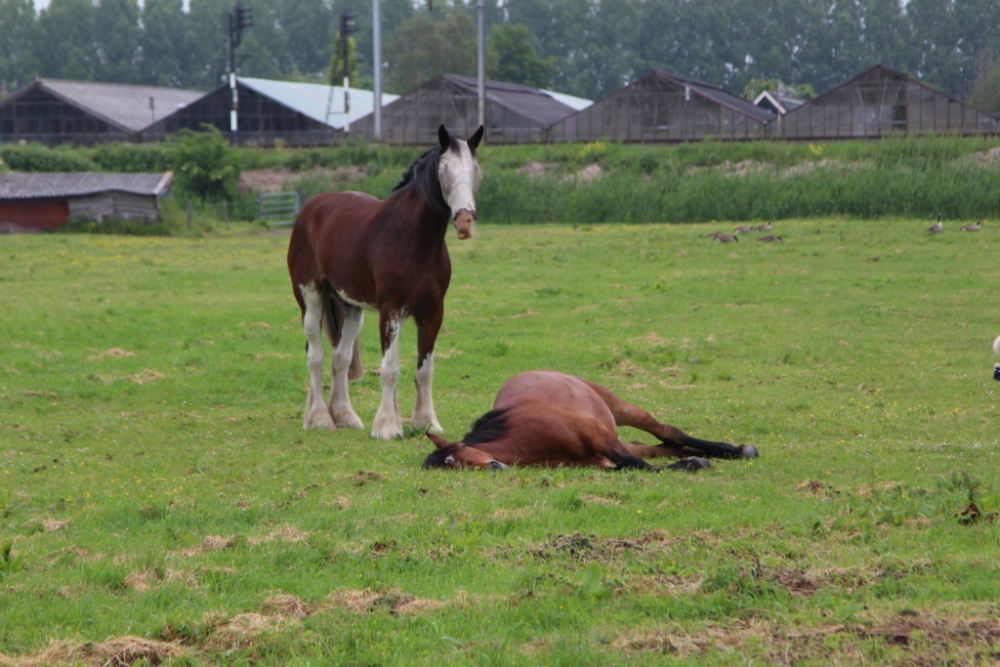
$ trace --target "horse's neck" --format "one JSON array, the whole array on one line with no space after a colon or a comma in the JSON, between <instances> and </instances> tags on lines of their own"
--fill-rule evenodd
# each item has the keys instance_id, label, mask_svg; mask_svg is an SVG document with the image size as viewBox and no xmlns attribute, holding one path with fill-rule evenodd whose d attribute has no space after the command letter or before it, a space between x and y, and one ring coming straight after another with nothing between
<instances>
[{"instance_id":1,"label":"horse's neck","mask_svg":"<svg viewBox=\"0 0 1000 667\"><path fill-rule=\"evenodd\" d=\"M443 244L448 226L448 216L435 211L414 186L393 194L399 196L399 201L393 202L392 209L402 215L392 216L398 237L409 237L418 248L433 249Z\"/></svg>"}]
</instances>

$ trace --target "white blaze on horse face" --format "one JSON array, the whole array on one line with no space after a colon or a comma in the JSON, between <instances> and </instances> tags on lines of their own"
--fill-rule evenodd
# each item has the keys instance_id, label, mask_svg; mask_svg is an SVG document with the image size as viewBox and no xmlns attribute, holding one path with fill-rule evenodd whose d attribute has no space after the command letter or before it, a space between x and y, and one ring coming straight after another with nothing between
<instances>
[{"instance_id":1,"label":"white blaze on horse face","mask_svg":"<svg viewBox=\"0 0 1000 667\"><path fill-rule=\"evenodd\" d=\"M304 418L304 429L318 428L334 429L335 425L323 395L323 386L322 377L324 353L322 342L322 298L315 285L311 284L298 286L306 307L303 317L303 327L308 343L308 354L309 388Z\"/></svg>"},{"instance_id":2,"label":"white blaze on horse face","mask_svg":"<svg viewBox=\"0 0 1000 667\"><path fill-rule=\"evenodd\" d=\"M396 393L399 374L399 333L404 316L397 314L387 323L387 332L391 341L383 354L380 377L382 389L382 400L373 423L371 437L387 440L402 436L402 420L399 413Z\"/></svg>"},{"instance_id":3,"label":"white blaze on horse face","mask_svg":"<svg viewBox=\"0 0 1000 667\"><path fill-rule=\"evenodd\" d=\"M481 185L482 173L476 160L466 141L456 140L459 150L457 154L451 147L441 155L439 165L439 179L444 197L449 207L458 232L458 238L464 240L472 237L472 228L476 219L475 195Z\"/></svg>"}]
</instances>

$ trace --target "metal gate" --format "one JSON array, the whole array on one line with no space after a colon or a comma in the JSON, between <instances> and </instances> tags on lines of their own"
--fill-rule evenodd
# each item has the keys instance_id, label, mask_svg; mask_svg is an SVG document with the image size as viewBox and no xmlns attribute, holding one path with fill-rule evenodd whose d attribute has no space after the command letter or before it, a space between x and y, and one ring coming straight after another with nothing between
<instances>
[{"instance_id":1,"label":"metal gate","mask_svg":"<svg viewBox=\"0 0 1000 667\"><path fill-rule=\"evenodd\" d=\"M286 226L291 226L296 218L300 208L300 197L298 192L283 192L281 193L268 193L259 195L259 218L268 228Z\"/></svg>"}]
</instances>

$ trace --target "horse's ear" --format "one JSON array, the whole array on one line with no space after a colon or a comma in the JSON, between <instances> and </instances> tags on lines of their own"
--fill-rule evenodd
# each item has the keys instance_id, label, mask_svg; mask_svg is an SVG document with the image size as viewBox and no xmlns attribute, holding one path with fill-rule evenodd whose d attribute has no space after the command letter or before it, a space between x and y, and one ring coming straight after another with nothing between
<instances>
[{"instance_id":1,"label":"horse's ear","mask_svg":"<svg viewBox=\"0 0 1000 667\"><path fill-rule=\"evenodd\" d=\"M448 149L451 145L451 139L449 134L446 129L444 124L440 124L438 131L438 136L441 148L443 152Z\"/></svg>"},{"instance_id":2,"label":"horse's ear","mask_svg":"<svg viewBox=\"0 0 1000 667\"><path fill-rule=\"evenodd\" d=\"M475 133L469 138L467 142L470 148L473 152L477 149L482 139L484 132L484 127L481 125Z\"/></svg>"},{"instance_id":3,"label":"horse's ear","mask_svg":"<svg viewBox=\"0 0 1000 667\"><path fill-rule=\"evenodd\" d=\"M438 449L445 447L449 445L448 441L436 435L430 433L426 433L427 437L433 442Z\"/></svg>"}]
</instances>

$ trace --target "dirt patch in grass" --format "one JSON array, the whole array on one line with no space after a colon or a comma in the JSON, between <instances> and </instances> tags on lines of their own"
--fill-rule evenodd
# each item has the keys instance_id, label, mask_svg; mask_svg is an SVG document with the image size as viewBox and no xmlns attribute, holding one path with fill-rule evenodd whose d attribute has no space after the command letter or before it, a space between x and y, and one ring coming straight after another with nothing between
<instances>
[{"instance_id":1,"label":"dirt patch in grass","mask_svg":"<svg viewBox=\"0 0 1000 667\"><path fill-rule=\"evenodd\" d=\"M83 644L64 642L55 642L48 648L34 655L17 658L0 653L0 665L7 667L46 667L56 665L83 665L120 667L129 666L142 658L150 665L160 665L170 659L183 656L187 651L176 642L165 642L130 636L105 640L96 644L91 643Z\"/></svg>"},{"instance_id":2,"label":"dirt patch in grass","mask_svg":"<svg viewBox=\"0 0 1000 667\"><path fill-rule=\"evenodd\" d=\"M133 572L126 576L123 583L126 589L139 593L145 592L155 585L174 582L180 582L188 588L197 587L198 583L196 575L189 571L169 569L149 568L149 569Z\"/></svg>"},{"instance_id":3,"label":"dirt patch in grass","mask_svg":"<svg viewBox=\"0 0 1000 667\"><path fill-rule=\"evenodd\" d=\"M55 532L63 529L69 522L68 520L62 521L54 519L47 519L42 522L42 526L46 532Z\"/></svg>"},{"instance_id":4,"label":"dirt patch in grass","mask_svg":"<svg viewBox=\"0 0 1000 667\"><path fill-rule=\"evenodd\" d=\"M398 589L380 592L343 589L333 591L329 597L334 607L348 610L355 613L364 614L374 613L380 610L385 610L392 614L409 615L414 615L439 609L449 604L444 601L419 598L409 595Z\"/></svg>"},{"instance_id":5,"label":"dirt patch in grass","mask_svg":"<svg viewBox=\"0 0 1000 667\"><path fill-rule=\"evenodd\" d=\"M94 350L89 350L94 353L87 357L87 361L102 361L108 357L118 358L127 357L132 357L136 356L136 352L129 351L119 348L112 348L107 351L101 352Z\"/></svg>"},{"instance_id":6,"label":"dirt patch in grass","mask_svg":"<svg viewBox=\"0 0 1000 667\"><path fill-rule=\"evenodd\" d=\"M286 543L296 543L304 541L308 538L309 533L301 530L296 527L289 524L286 524L264 536L251 538L247 541L252 545L258 545L264 543L268 543L281 540Z\"/></svg>"},{"instance_id":7,"label":"dirt patch in grass","mask_svg":"<svg viewBox=\"0 0 1000 667\"><path fill-rule=\"evenodd\" d=\"M264 610L268 615L278 615L296 618L310 616L316 612L316 607L303 601L294 595L283 593L278 593L270 597L265 601Z\"/></svg>"},{"instance_id":8,"label":"dirt patch in grass","mask_svg":"<svg viewBox=\"0 0 1000 667\"><path fill-rule=\"evenodd\" d=\"M157 371L148 368L137 374L124 377L124 379L134 382L140 385L162 379L165 375Z\"/></svg>"},{"instance_id":9,"label":"dirt patch in grass","mask_svg":"<svg viewBox=\"0 0 1000 667\"><path fill-rule=\"evenodd\" d=\"M627 550L639 552L645 548L642 541L618 538L599 538L595 535L584 535L577 532L572 535L558 535L536 547L528 552L540 558L546 559L561 555L566 555L579 560L609 560Z\"/></svg>"},{"instance_id":10,"label":"dirt patch in grass","mask_svg":"<svg viewBox=\"0 0 1000 667\"><path fill-rule=\"evenodd\" d=\"M237 615L231 619L217 626L205 642L203 647L213 652L228 652L248 649L259 634L270 631L278 631L290 625L299 623L297 619L291 619L281 615L265 615L255 612L250 612Z\"/></svg>"},{"instance_id":11,"label":"dirt patch in grass","mask_svg":"<svg viewBox=\"0 0 1000 667\"><path fill-rule=\"evenodd\" d=\"M238 538L235 536L225 537L212 535L206 537L199 545L183 551L183 555L188 556L193 556L223 550L232 547Z\"/></svg>"}]
</instances>

